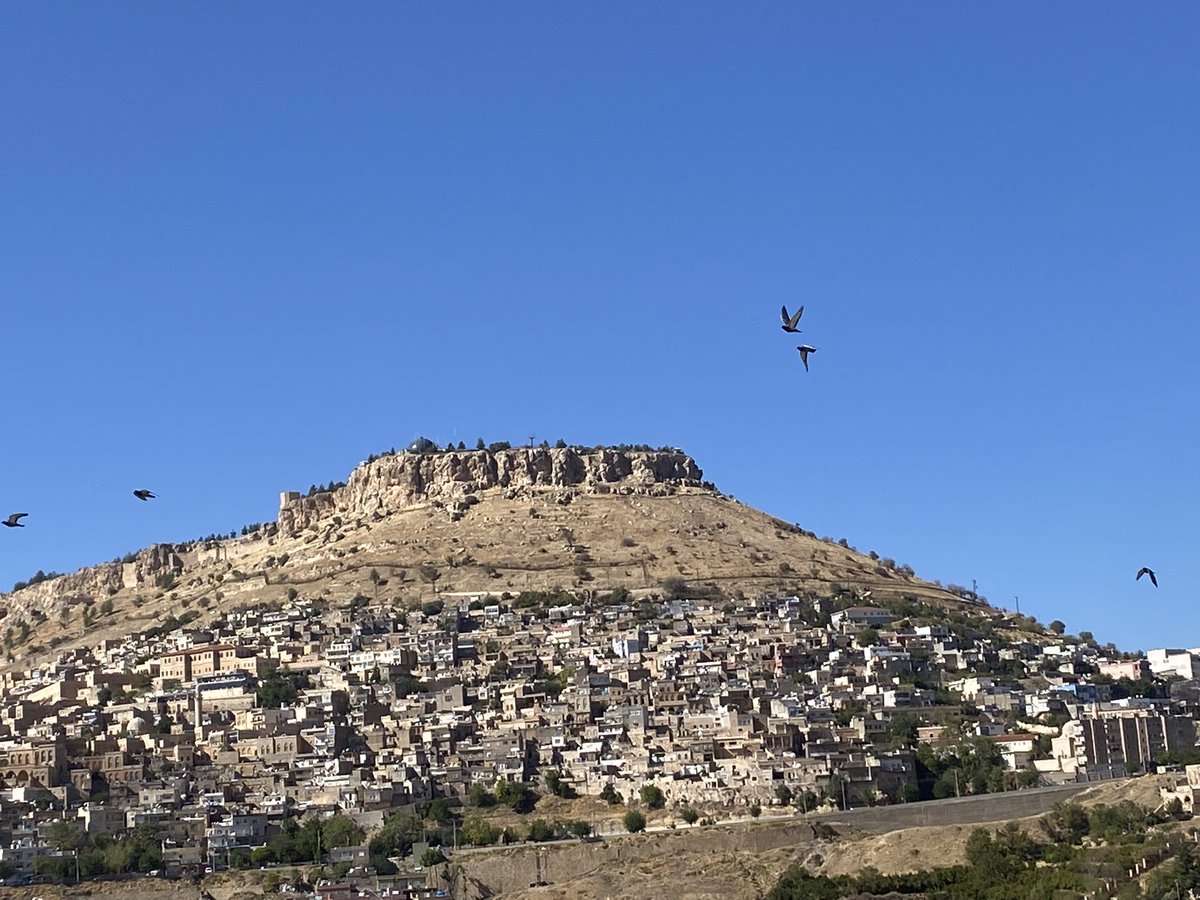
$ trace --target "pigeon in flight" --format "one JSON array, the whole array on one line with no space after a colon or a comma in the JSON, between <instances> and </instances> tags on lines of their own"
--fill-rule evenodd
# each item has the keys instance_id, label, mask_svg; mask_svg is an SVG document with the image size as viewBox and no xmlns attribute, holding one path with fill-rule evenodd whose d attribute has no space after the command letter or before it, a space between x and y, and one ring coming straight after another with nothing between
<instances>
[{"instance_id":1,"label":"pigeon in flight","mask_svg":"<svg viewBox=\"0 0 1200 900\"><path fill-rule=\"evenodd\" d=\"M156 498L156 495L151 491L144 489L138 489L133 491L134 496L143 501L150 499Z\"/></svg>"},{"instance_id":2,"label":"pigeon in flight","mask_svg":"<svg viewBox=\"0 0 1200 900\"><path fill-rule=\"evenodd\" d=\"M1153 570L1143 566L1138 572L1135 580L1139 580L1144 575L1148 575L1152 584L1157 588L1158 586L1156 576Z\"/></svg>"},{"instance_id":3,"label":"pigeon in flight","mask_svg":"<svg viewBox=\"0 0 1200 900\"><path fill-rule=\"evenodd\" d=\"M14 513L0 523L7 527L25 527L24 524L19 522L19 519L27 516L27 513Z\"/></svg>"},{"instance_id":4,"label":"pigeon in flight","mask_svg":"<svg viewBox=\"0 0 1200 900\"><path fill-rule=\"evenodd\" d=\"M808 360L808 354L815 351L819 349L809 345L801 345L797 347L806 371L809 371Z\"/></svg>"},{"instance_id":5,"label":"pigeon in flight","mask_svg":"<svg viewBox=\"0 0 1200 900\"><path fill-rule=\"evenodd\" d=\"M786 305L781 307L782 329L788 333L798 333L799 329L796 327L804 312L804 307L801 305L794 315L789 316Z\"/></svg>"}]
</instances>

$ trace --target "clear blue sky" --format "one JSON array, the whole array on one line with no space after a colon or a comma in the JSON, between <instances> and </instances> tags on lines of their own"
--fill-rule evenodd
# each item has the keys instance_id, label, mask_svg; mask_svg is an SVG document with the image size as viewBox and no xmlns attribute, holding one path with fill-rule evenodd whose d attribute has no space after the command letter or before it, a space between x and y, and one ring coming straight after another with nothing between
<instances>
[{"instance_id":1,"label":"clear blue sky","mask_svg":"<svg viewBox=\"0 0 1200 900\"><path fill-rule=\"evenodd\" d=\"M5 362L0 512L29 511L28 528L0 532L0 586L43 570L69 571L157 541L185 539L275 517L278 491L345 477L361 458L412 439L670 443L685 448L725 492L801 526L913 565L922 576L978 586L990 599L1128 648L1200 645L1200 465L1200 306L1200 8L1190 3L830 4L763 3L149 4L6 4L0 11L0 307ZM819 347L807 375L777 321L780 304L807 306L800 337ZM1133 580L1142 564L1159 572L1160 589ZM138 503L133 487L157 490L159 502Z\"/></svg>"}]
</instances>

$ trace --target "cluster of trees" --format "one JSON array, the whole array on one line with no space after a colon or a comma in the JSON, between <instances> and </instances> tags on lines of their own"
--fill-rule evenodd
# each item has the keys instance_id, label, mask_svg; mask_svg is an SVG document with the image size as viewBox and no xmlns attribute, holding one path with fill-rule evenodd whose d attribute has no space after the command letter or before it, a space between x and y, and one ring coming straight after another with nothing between
<instances>
[{"instance_id":1,"label":"cluster of trees","mask_svg":"<svg viewBox=\"0 0 1200 900\"><path fill-rule=\"evenodd\" d=\"M292 816L284 820L280 832L271 837L267 843L246 853L231 855L230 864L235 867L259 866L271 863L319 863L324 853L330 849L360 845L364 838L364 833L349 816L336 815L325 819L307 818L302 823Z\"/></svg>"},{"instance_id":2,"label":"cluster of trees","mask_svg":"<svg viewBox=\"0 0 1200 900\"><path fill-rule=\"evenodd\" d=\"M549 609L578 604L583 602L579 596L567 590L558 589L545 591L523 591L514 596L507 592L502 593L500 597L500 606L504 609L520 610L525 609L532 609L544 612ZM628 589L621 587L605 593L595 594L590 602L593 607L615 606L629 603L632 599ZM469 609L475 610L483 609L486 604L477 600L471 602Z\"/></svg>"},{"instance_id":3,"label":"cluster of trees","mask_svg":"<svg viewBox=\"0 0 1200 900\"><path fill-rule=\"evenodd\" d=\"M468 842L477 846L490 846L499 843L512 843L523 839L538 842L566 839L572 837L582 838L591 835L593 829L590 823L583 820L548 821L543 819L533 820L523 834L511 827L501 828L488 822L480 817L475 816L467 818L459 832L460 836Z\"/></svg>"},{"instance_id":4,"label":"cluster of trees","mask_svg":"<svg viewBox=\"0 0 1200 900\"><path fill-rule=\"evenodd\" d=\"M260 679L256 693L259 705L265 708L280 708L290 705L296 701L299 691L310 686L309 679L303 674L291 672L285 668L270 671Z\"/></svg>"},{"instance_id":5,"label":"cluster of trees","mask_svg":"<svg viewBox=\"0 0 1200 900\"><path fill-rule=\"evenodd\" d=\"M574 605L578 600L575 595L569 592L561 591L522 591L512 600L510 606L515 610L537 607L552 608Z\"/></svg>"},{"instance_id":6,"label":"cluster of trees","mask_svg":"<svg viewBox=\"0 0 1200 900\"><path fill-rule=\"evenodd\" d=\"M1031 786L1037 782L1038 773L1033 769L1013 772L1007 768L1000 750L994 742L984 737L970 737L962 740L952 748L936 750L927 743L920 744L917 749L918 799L941 799L962 795L1000 792L1013 787Z\"/></svg>"},{"instance_id":7,"label":"cluster of trees","mask_svg":"<svg viewBox=\"0 0 1200 900\"><path fill-rule=\"evenodd\" d=\"M328 484L322 485L311 484L306 496L311 497L319 493L329 493L346 486L346 482L340 482L330 481ZM233 532L230 537L236 536Z\"/></svg>"},{"instance_id":8,"label":"cluster of trees","mask_svg":"<svg viewBox=\"0 0 1200 900\"><path fill-rule=\"evenodd\" d=\"M11 592L18 591L26 587L57 578L62 577L63 573L52 571L48 573L39 569L36 573L27 580L15 582Z\"/></svg>"},{"instance_id":9,"label":"cluster of trees","mask_svg":"<svg viewBox=\"0 0 1200 900\"><path fill-rule=\"evenodd\" d=\"M449 442L443 447L430 439L422 436L413 441L409 446L409 452L421 453L430 453L464 451L468 449L464 441ZM615 445L597 445L593 447L579 447L580 452L588 452L602 450L614 450L622 452L651 452L674 453L682 452L677 448L669 446L655 448L647 444L635 444L623 443ZM481 436L475 443L474 450L494 453L512 449L512 444L508 441L485 442ZM564 449L570 446L564 439L559 438L551 444L546 439L535 445L542 449ZM368 455L366 462L371 463L385 456L397 454L394 447L384 453Z\"/></svg>"},{"instance_id":10,"label":"cluster of trees","mask_svg":"<svg viewBox=\"0 0 1200 900\"><path fill-rule=\"evenodd\" d=\"M60 821L51 825L47 835L49 844L56 850L70 852L71 856L38 857L33 864L35 872L62 881L75 880L77 867L80 878L90 878L98 875L134 872L147 872L161 867L162 857L160 838L154 829L147 825L140 825L120 837L87 834L82 828L72 822Z\"/></svg>"},{"instance_id":11,"label":"cluster of trees","mask_svg":"<svg viewBox=\"0 0 1200 900\"><path fill-rule=\"evenodd\" d=\"M1077 803L1061 803L1038 821L1050 844L1036 841L1016 823L1009 823L993 832L978 827L971 832L965 846L966 864L896 875L884 875L869 866L853 876L814 876L798 865L788 870L767 895L768 900L835 900L848 896L869 897L920 894L933 900L1008 900L1017 897L1051 900L1056 897L1094 892L1098 886L1097 873L1121 874L1147 851L1148 826L1163 821L1162 817L1126 800L1120 804L1085 807ZM1143 893L1134 885L1120 897L1164 897L1185 896L1194 888L1200 888L1200 855L1195 844L1184 842L1171 860L1153 870Z\"/></svg>"}]
</instances>

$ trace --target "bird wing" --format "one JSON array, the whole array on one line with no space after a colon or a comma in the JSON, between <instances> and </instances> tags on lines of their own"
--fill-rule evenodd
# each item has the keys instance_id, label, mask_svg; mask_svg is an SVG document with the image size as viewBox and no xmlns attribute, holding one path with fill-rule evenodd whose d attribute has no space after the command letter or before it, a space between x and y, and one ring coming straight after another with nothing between
<instances>
[{"instance_id":1,"label":"bird wing","mask_svg":"<svg viewBox=\"0 0 1200 900\"><path fill-rule=\"evenodd\" d=\"M11 524L16 524L18 520L29 515L26 513L13 513L8 517L7 521Z\"/></svg>"},{"instance_id":2,"label":"bird wing","mask_svg":"<svg viewBox=\"0 0 1200 900\"><path fill-rule=\"evenodd\" d=\"M1147 567L1142 567L1137 573L1135 580L1140 580L1141 577L1146 574L1150 571Z\"/></svg>"},{"instance_id":3,"label":"bird wing","mask_svg":"<svg viewBox=\"0 0 1200 900\"><path fill-rule=\"evenodd\" d=\"M804 306L801 306L796 312L788 321L789 327L795 328L804 312Z\"/></svg>"},{"instance_id":4,"label":"bird wing","mask_svg":"<svg viewBox=\"0 0 1200 900\"><path fill-rule=\"evenodd\" d=\"M781 316L782 320L785 325L789 324L790 318L787 310L786 305L781 307Z\"/></svg>"},{"instance_id":5,"label":"bird wing","mask_svg":"<svg viewBox=\"0 0 1200 900\"><path fill-rule=\"evenodd\" d=\"M1157 588L1158 586L1156 576L1153 571L1148 571L1148 574L1153 585Z\"/></svg>"},{"instance_id":6,"label":"bird wing","mask_svg":"<svg viewBox=\"0 0 1200 900\"><path fill-rule=\"evenodd\" d=\"M807 347L801 347L796 349L798 349L803 363L807 372L808 370L808 363L807 359L809 351Z\"/></svg>"}]
</instances>

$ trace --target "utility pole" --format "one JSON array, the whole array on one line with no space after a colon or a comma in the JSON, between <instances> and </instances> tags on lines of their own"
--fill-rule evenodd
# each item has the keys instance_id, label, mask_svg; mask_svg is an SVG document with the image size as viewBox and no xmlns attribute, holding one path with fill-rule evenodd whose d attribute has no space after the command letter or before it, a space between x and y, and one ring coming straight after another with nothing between
<instances>
[{"instance_id":1,"label":"utility pole","mask_svg":"<svg viewBox=\"0 0 1200 900\"><path fill-rule=\"evenodd\" d=\"M1016 611L1019 616L1020 613L1019 596L1015 595L1014 598L1016 605Z\"/></svg>"}]
</instances>

